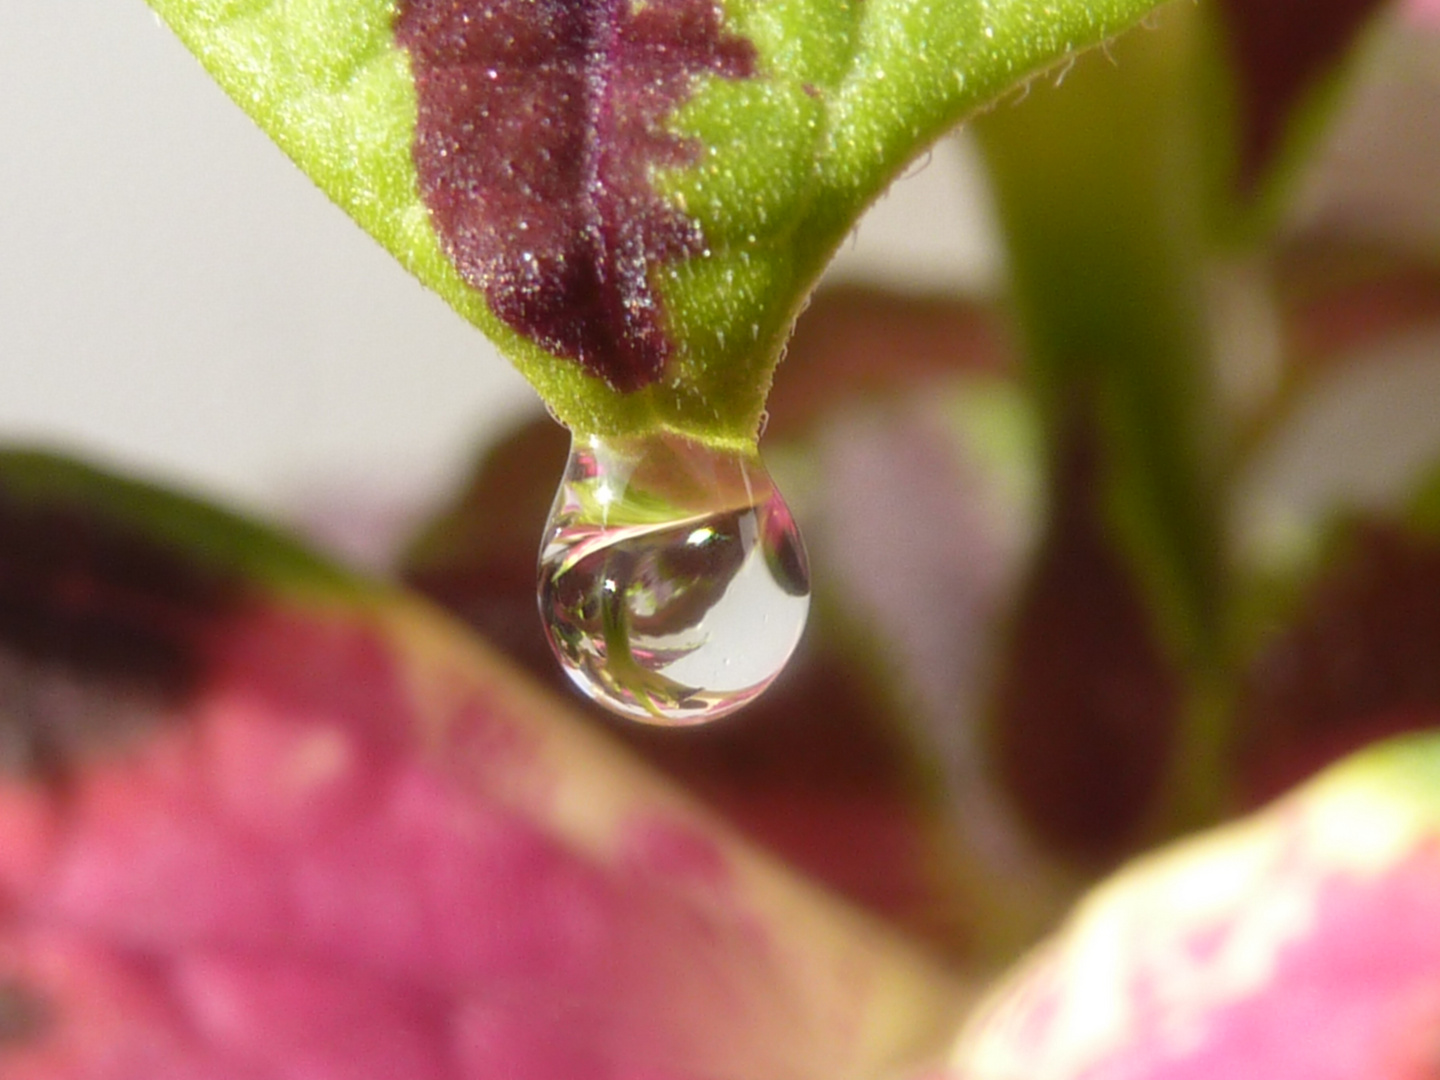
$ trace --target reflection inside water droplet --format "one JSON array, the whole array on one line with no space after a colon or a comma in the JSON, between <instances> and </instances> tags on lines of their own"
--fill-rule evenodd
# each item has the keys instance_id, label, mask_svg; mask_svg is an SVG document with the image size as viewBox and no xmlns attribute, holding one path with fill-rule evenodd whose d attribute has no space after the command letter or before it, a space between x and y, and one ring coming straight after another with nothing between
<instances>
[{"instance_id":1,"label":"reflection inside water droplet","mask_svg":"<svg viewBox=\"0 0 1440 1080\"><path fill-rule=\"evenodd\" d=\"M803 543L789 510L757 456L718 452L672 435L616 441L577 436L547 527L539 565L539 605L550 644L571 679L589 696L617 713L666 726L700 723L729 713L755 698L780 673L800 638L809 608L809 573Z\"/></svg>"}]
</instances>

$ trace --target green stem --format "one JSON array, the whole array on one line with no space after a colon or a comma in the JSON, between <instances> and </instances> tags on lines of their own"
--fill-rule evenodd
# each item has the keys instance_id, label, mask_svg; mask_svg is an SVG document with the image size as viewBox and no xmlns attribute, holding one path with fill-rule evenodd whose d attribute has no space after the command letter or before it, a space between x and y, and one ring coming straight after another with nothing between
<instances>
[{"instance_id":1,"label":"green stem","mask_svg":"<svg viewBox=\"0 0 1440 1080\"><path fill-rule=\"evenodd\" d=\"M1191 90L1192 12L1171 6L1157 29L1132 32L1105 52L1082 56L1060 85L1038 80L1023 102L1004 102L974 124L987 158L1010 257L1015 305L1028 345L1027 372L1050 434L1052 459L1077 424L1088 425L1100 452L1103 474L1097 495L1119 547L1135 568L1163 638L1189 685L1189 701L1165 823L1166 830L1210 816L1220 795L1220 756L1225 736L1216 701L1224 650L1222 623L1217 402L1212 390L1204 303L1203 180Z\"/></svg>"}]
</instances>

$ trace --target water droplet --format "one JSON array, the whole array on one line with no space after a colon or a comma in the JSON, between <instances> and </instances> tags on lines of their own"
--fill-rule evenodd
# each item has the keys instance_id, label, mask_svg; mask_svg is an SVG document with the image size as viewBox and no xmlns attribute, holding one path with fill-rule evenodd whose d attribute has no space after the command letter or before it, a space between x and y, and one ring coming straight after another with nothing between
<instances>
[{"instance_id":1,"label":"water droplet","mask_svg":"<svg viewBox=\"0 0 1440 1080\"><path fill-rule=\"evenodd\" d=\"M539 605L549 641L568 676L591 698L623 716L664 725L696 724L723 716L757 697L782 670L802 634L809 606L809 572L803 543L786 504L757 456L718 452L673 435L624 440L577 435L547 527L539 565Z\"/></svg>"}]
</instances>

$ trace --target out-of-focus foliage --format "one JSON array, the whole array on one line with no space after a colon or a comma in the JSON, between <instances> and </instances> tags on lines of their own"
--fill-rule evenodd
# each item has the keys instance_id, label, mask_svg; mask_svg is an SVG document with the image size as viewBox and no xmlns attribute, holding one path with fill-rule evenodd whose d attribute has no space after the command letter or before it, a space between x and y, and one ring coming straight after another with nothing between
<instances>
[{"instance_id":1,"label":"out-of-focus foliage","mask_svg":"<svg viewBox=\"0 0 1440 1080\"><path fill-rule=\"evenodd\" d=\"M872 288L821 292L801 323L770 401L769 461L811 540L817 617L792 669L752 710L700 732L639 730L564 701L534 613L534 549L566 449L565 432L543 419L491 441L470 484L417 535L396 566L405 589L368 583L255 526L155 489L32 452L0 455L0 1069L19 1080L485 1078L1119 1080L1210 1078L1417 1080L1434 1072L1440 1007L1440 445L1383 499L1254 505L1259 479L1323 393L1393 368L1386 346L1438 354L1440 209L1398 232L1390 203L1344 202L1357 168L1346 102L1373 104L1394 63L1440 103L1434 5L1262 1L1169 5L1141 29L1016 92L975 123L1009 256L1003 297L903 296ZM738 53L703 77L675 123L727 168L661 171L656 189L691 206L717 236L785 202L733 304L693 258L665 289L693 396L627 395L517 337L514 351L568 418L593 427L661 424L746 443L790 314L849 219L921 141L1031 68L1138 15L1147 5L974 4L725 5L724 30L753 38L765 93L755 92ZM156 2L216 72L363 222L491 331L501 324L447 260L409 172L415 92L385 4ZM1381 142L1407 213L1440 185L1421 146ZM1317 477L1392 433L1372 416L1363 441L1312 455ZM735 312L764 310L753 346L731 338ZM688 33L712 45L721 10L704 8ZM710 254L723 271L746 249L732 238ZM815 136L804 110L833 120Z\"/></svg>"}]
</instances>

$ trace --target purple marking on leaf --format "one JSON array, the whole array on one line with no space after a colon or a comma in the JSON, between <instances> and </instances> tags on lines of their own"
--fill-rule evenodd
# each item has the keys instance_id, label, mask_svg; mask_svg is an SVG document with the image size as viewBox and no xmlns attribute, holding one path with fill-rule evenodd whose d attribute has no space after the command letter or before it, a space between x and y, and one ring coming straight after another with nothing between
<instances>
[{"instance_id":1,"label":"purple marking on leaf","mask_svg":"<svg viewBox=\"0 0 1440 1080\"><path fill-rule=\"evenodd\" d=\"M421 195L443 244L465 282L482 291L499 319L548 350L573 359L621 393L640 389L658 380L673 349L652 275L657 264L699 253L705 246L699 225L655 193L649 170L693 164L702 148L666 129L666 119L690 94L696 77L707 72L732 79L752 76L756 56L751 42L723 31L720 7L707 0L456 0L401 0L395 26L398 43L410 54L419 99L414 154Z\"/></svg>"},{"instance_id":2,"label":"purple marking on leaf","mask_svg":"<svg viewBox=\"0 0 1440 1080\"><path fill-rule=\"evenodd\" d=\"M1241 112L1239 180L1242 190L1253 190L1262 178L1286 133L1294 107L1341 59L1369 16L1381 6L1380 0L1223 0L1219 7L1230 39L1231 58L1237 69Z\"/></svg>"},{"instance_id":3,"label":"purple marking on leaf","mask_svg":"<svg viewBox=\"0 0 1440 1080\"><path fill-rule=\"evenodd\" d=\"M13 498L0 488L0 771L59 777L80 764L90 751L107 748L153 726L195 691L205 675L204 640L241 604L241 583L121 527L80 503L37 504Z\"/></svg>"}]
</instances>

